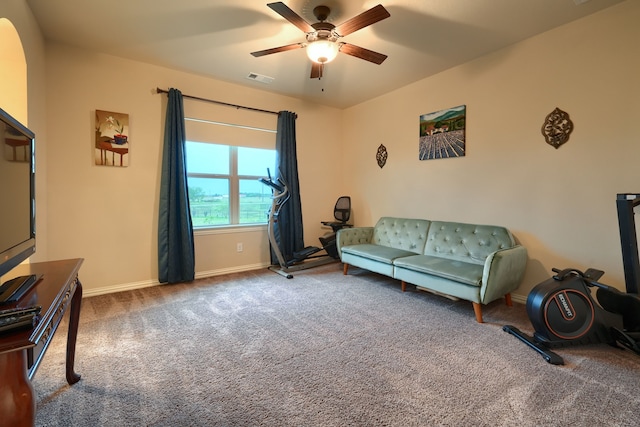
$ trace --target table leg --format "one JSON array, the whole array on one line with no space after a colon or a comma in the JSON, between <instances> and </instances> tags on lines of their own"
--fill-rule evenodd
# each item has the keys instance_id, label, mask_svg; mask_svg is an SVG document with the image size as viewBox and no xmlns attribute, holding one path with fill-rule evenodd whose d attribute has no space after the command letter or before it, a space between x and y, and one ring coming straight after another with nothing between
<instances>
[{"instance_id":1,"label":"table leg","mask_svg":"<svg viewBox=\"0 0 640 427\"><path fill-rule=\"evenodd\" d=\"M0 389L0 424L3 426L33 426L35 422L35 412L36 406L33 387L28 377L27 360L27 350L16 351L0 354L0 376L2 379Z\"/></svg>"},{"instance_id":2,"label":"table leg","mask_svg":"<svg viewBox=\"0 0 640 427\"><path fill-rule=\"evenodd\" d=\"M72 385L80 380L81 376L74 371L75 353L77 336L79 321L82 296L82 284L76 277L76 286L70 305L70 313L68 335L67 342L66 365L66 377L68 384Z\"/></svg>"}]
</instances>

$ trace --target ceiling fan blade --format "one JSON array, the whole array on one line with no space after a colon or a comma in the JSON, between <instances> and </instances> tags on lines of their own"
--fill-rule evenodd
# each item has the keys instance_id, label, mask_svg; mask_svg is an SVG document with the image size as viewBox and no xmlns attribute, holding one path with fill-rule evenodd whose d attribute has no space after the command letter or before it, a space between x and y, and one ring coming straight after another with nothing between
<instances>
[{"instance_id":1,"label":"ceiling fan blade","mask_svg":"<svg viewBox=\"0 0 640 427\"><path fill-rule=\"evenodd\" d=\"M358 15L335 27L335 31L341 36L345 36L365 27L387 18L390 17L390 13L380 4Z\"/></svg>"},{"instance_id":2,"label":"ceiling fan blade","mask_svg":"<svg viewBox=\"0 0 640 427\"><path fill-rule=\"evenodd\" d=\"M352 44L342 43L340 50L340 52L365 60L380 65L388 56L377 52L366 49Z\"/></svg>"},{"instance_id":3,"label":"ceiling fan blade","mask_svg":"<svg viewBox=\"0 0 640 427\"><path fill-rule=\"evenodd\" d=\"M316 78L320 79L322 78L323 70L323 66L324 64L313 62L312 61L312 65L310 78L312 79Z\"/></svg>"},{"instance_id":4,"label":"ceiling fan blade","mask_svg":"<svg viewBox=\"0 0 640 427\"><path fill-rule=\"evenodd\" d=\"M275 2L267 4L268 8L269 7L305 33L314 32L315 30L313 27L295 12L282 2Z\"/></svg>"},{"instance_id":5,"label":"ceiling fan blade","mask_svg":"<svg viewBox=\"0 0 640 427\"><path fill-rule=\"evenodd\" d=\"M296 43L292 44L269 49L253 52L250 53L255 57L258 57L267 55L286 51L304 47L306 45L303 43Z\"/></svg>"}]
</instances>

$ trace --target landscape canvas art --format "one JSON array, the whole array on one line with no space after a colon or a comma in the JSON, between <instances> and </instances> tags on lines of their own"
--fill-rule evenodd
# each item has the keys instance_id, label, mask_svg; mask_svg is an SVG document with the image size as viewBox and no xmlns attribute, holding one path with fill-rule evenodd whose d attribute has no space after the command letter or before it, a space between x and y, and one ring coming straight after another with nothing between
<instances>
[{"instance_id":1,"label":"landscape canvas art","mask_svg":"<svg viewBox=\"0 0 640 427\"><path fill-rule=\"evenodd\" d=\"M94 161L96 165L124 167L128 166L129 162L129 118L128 114L97 110L95 111L95 132Z\"/></svg>"},{"instance_id":2,"label":"landscape canvas art","mask_svg":"<svg viewBox=\"0 0 640 427\"><path fill-rule=\"evenodd\" d=\"M459 106L423 115L420 116L419 151L419 160L426 160L465 156L465 137L466 105Z\"/></svg>"}]
</instances>

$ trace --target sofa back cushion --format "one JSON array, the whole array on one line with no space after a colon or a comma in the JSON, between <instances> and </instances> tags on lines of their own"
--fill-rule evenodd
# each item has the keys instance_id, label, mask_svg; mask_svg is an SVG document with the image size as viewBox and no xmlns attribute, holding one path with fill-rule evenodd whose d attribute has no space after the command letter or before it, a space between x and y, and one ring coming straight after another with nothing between
<instances>
[{"instance_id":1,"label":"sofa back cushion","mask_svg":"<svg viewBox=\"0 0 640 427\"><path fill-rule=\"evenodd\" d=\"M423 253L430 224L430 220L387 217L381 217L374 227L373 234L372 243L393 248L406 250L419 254Z\"/></svg>"},{"instance_id":2,"label":"sofa back cushion","mask_svg":"<svg viewBox=\"0 0 640 427\"><path fill-rule=\"evenodd\" d=\"M515 241L509 230L503 227L488 225L478 225L452 222L432 221L425 246L424 254L477 264L484 264L486 258L495 251L515 246Z\"/></svg>"}]
</instances>

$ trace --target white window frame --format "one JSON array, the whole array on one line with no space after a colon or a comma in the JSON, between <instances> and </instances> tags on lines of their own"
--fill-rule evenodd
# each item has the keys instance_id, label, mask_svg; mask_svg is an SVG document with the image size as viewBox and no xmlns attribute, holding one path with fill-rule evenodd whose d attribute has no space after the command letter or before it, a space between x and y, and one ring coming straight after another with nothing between
<instances>
[{"instance_id":1,"label":"white window frame","mask_svg":"<svg viewBox=\"0 0 640 427\"><path fill-rule=\"evenodd\" d=\"M185 120L187 142L210 144L229 147L229 175L223 174L201 173L187 173L187 177L229 179L229 224L197 226L193 228L199 231L216 229L258 226L262 227L266 226L268 219L265 211L264 222L240 224L240 179L258 179L267 175L265 168L264 175L253 176L249 175L238 175L238 148L250 148L270 150L275 151L275 140L276 130L267 128L273 123L270 117L266 122L263 117L249 117L234 111L233 115L235 123L209 120L195 117L205 115L205 111L193 110ZM262 127L248 125L252 122Z\"/></svg>"},{"instance_id":2,"label":"white window frame","mask_svg":"<svg viewBox=\"0 0 640 427\"><path fill-rule=\"evenodd\" d=\"M240 180L257 180L261 178L267 178L267 175L238 175L238 150L241 148L254 148L250 147L238 146L208 142L186 141L188 143L200 143L224 146L229 148L229 175L211 173L191 172L187 171L187 178L220 179L227 179L229 182L229 224L194 226L194 229L202 230L211 228L232 227L259 226L266 225L269 220L265 212L264 221L248 223L240 223ZM271 150L275 152L275 149L264 149Z\"/></svg>"}]
</instances>

